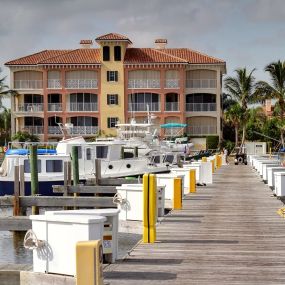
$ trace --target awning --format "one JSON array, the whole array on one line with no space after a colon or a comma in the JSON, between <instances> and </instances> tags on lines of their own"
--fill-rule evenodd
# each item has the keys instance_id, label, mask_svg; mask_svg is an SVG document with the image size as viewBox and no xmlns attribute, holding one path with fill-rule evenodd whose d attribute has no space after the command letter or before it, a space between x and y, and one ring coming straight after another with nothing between
<instances>
[{"instance_id":1,"label":"awning","mask_svg":"<svg viewBox=\"0 0 285 285\"><path fill-rule=\"evenodd\" d=\"M187 124L173 123L166 123L168 124L163 124L159 126L162 128L167 128L165 129L174 128L183 128L187 126Z\"/></svg>"}]
</instances>

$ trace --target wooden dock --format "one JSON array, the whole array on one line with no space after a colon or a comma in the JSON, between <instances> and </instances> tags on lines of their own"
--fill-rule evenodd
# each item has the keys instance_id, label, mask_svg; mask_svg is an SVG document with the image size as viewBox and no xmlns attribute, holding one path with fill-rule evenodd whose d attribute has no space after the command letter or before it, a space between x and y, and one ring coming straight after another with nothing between
<instances>
[{"instance_id":1,"label":"wooden dock","mask_svg":"<svg viewBox=\"0 0 285 285\"><path fill-rule=\"evenodd\" d=\"M271 190L263 183L258 175L248 166L231 166L223 166L214 176L214 184L206 187L199 187L196 194L189 195L183 202L183 210L171 212L157 228L157 242L153 244L139 244L128 257L118 263L110 265L104 270L105 280L113 285L137 284L141 285L146 284L173 284L199 284L238 285L251 284L285 284L285 220L275 212L284 205L272 195Z\"/></svg>"}]
</instances>

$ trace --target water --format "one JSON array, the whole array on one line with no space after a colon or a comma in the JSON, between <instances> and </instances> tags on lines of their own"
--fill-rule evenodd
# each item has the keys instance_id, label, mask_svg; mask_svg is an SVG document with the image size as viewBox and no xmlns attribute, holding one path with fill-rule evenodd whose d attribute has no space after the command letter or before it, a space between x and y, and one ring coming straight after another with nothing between
<instances>
[{"instance_id":1,"label":"water","mask_svg":"<svg viewBox=\"0 0 285 285\"><path fill-rule=\"evenodd\" d=\"M26 250L23 246L23 241L25 232L21 232L15 233L7 231L0 231L0 265L15 264L32 264L32 251ZM12 212L11 208L0 208L0 217L4 217L11 216Z\"/></svg>"}]
</instances>

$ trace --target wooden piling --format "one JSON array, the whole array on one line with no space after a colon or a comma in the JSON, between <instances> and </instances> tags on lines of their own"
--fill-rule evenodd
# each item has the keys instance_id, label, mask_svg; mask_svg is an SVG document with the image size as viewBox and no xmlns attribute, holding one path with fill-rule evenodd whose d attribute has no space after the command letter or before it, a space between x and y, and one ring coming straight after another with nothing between
<instances>
[{"instance_id":1,"label":"wooden piling","mask_svg":"<svg viewBox=\"0 0 285 285\"><path fill-rule=\"evenodd\" d=\"M30 162L31 180L31 194L32 196L36 196L39 192L38 177L37 156L37 145L31 145L30 148ZM39 214L39 210L37 206L32 206L32 214L35 215Z\"/></svg>"},{"instance_id":2,"label":"wooden piling","mask_svg":"<svg viewBox=\"0 0 285 285\"><path fill-rule=\"evenodd\" d=\"M13 214L15 216L19 216L20 214L19 196L20 192L19 185L19 160L17 159L15 160L14 171L14 197Z\"/></svg>"},{"instance_id":3,"label":"wooden piling","mask_svg":"<svg viewBox=\"0 0 285 285\"><path fill-rule=\"evenodd\" d=\"M73 185L75 186L79 184L79 170L78 153L78 147L76 146L72 146L72 165L73 181Z\"/></svg>"},{"instance_id":4,"label":"wooden piling","mask_svg":"<svg viewBox=\"0 0 285 285\"><path fill-rule=\"evenodd\" d=\"M99 185L101 178L101 160L97 159L95 159L95 168L96 178L95 182L96 180L96 185Z\"/></svg>"}]
</instances>

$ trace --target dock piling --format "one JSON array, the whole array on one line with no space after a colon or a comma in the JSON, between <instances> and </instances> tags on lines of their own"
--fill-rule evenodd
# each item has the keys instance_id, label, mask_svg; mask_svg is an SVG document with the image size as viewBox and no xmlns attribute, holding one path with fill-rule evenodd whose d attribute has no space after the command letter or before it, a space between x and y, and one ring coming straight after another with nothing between
<instances>
[{"instance_id":1,"label":"dock piling","mask_svg":"<svg viewBox=\"0 0 285 285\"><path fill-rule=\"evenodd\" d=\"M31 181L31 194L32 196L36 196L39 192L38 177L37 155L37 145L31 145L30 148L30 163ZM32 206L32 214L35 215L39 214L39 210L37 206Z\"/></svg>"}]
</instances>

